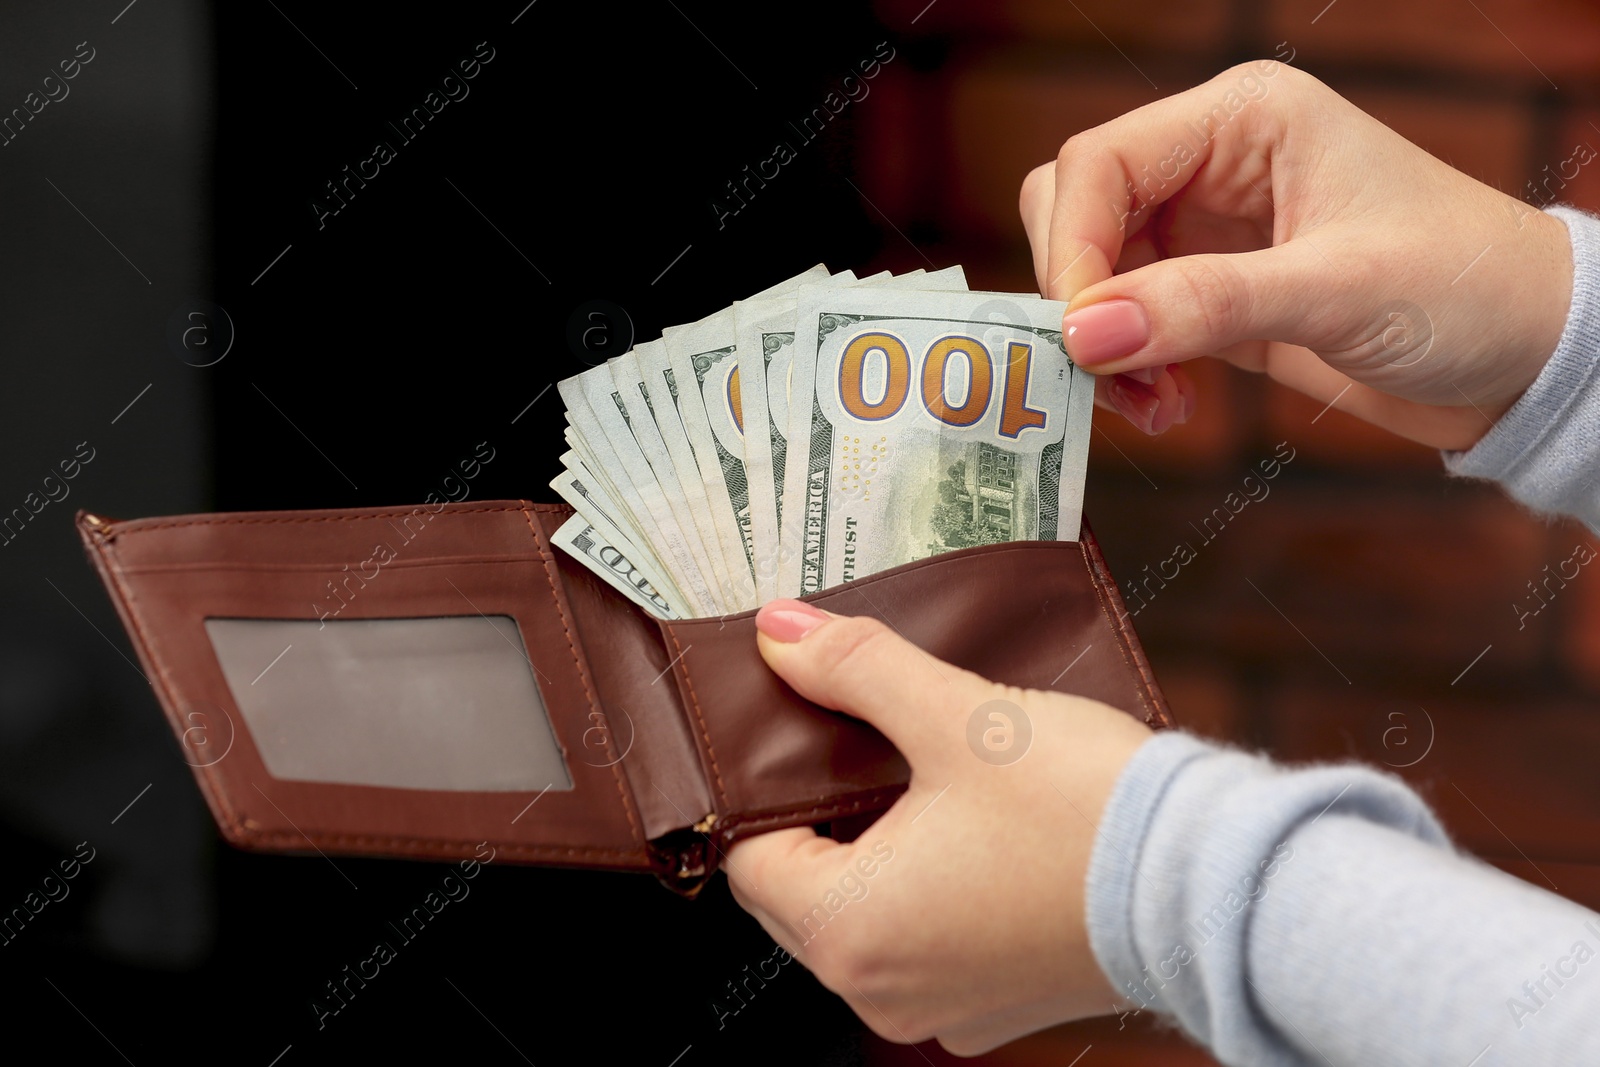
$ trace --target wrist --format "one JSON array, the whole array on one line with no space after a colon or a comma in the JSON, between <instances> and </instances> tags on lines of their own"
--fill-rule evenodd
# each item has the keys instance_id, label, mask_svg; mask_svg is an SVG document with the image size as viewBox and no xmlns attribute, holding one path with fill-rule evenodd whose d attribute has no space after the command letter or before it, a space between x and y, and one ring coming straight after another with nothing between
<instances>
[{"instance_id":1,"label":"wrist","mask_svg":"<svg viewBox=\"0 0 1600 1067\"><path fill-rule=\"evenodd\" d=\"M1543 211L1529 209L1518 218L1518 254L1507 278L1513 285L1508 309L1514 316L1517 342L1508 354L1500 376L1504 391L1485 412L1497 421L1524 395L1557 350L1570 312L1574 280L1574 269L1571 236L1562 220Z\"/></svg>"}]
</instances>

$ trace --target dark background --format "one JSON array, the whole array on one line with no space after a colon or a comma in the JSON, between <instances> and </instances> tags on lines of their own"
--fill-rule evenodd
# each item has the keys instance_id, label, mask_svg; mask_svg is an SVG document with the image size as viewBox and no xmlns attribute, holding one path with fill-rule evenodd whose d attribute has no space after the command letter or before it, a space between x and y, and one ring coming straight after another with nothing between
<instances>
[{"instance_id":1,"label":"dark background","mask_svg":"<svg viewBox=\"0 0 1600 1067\"><path fill-rule=\"evenodd\" d=\"M197 510L417 504L482 440L497 452L472 487L475 498L550 498L563 425L552 383L588 366L567 331L581 304L609 300L644 340L821 261L861 273L965 263L973 288L1029 289L1033 282L1014 200L1023 175L1071 134L1256 56L1289 58L1469 174L1543 205L1526 183L1600 138L1600 17L1580 3L1205 0L1196 4L946 0L766 7L682 1L609 6L566 2L383 6L99 0L67 10L11 7L0 13L0 117L87 39L95 57L0 153L0 332L7 358L0 510L11 509L84 440L96 451L77 479L0 551L0 911L11 909L84 840L96 859L0 953L12 1019L76 1061L283 1063L448 1056L495 1063L607 1058L622 1062L946 1062L938 1049L890 1050L794 965L718 1028L725 984L772 955L771 941L716 887L686 904L645 878L492 867L320 1031L310 1002L438 883L446 868L412 863L250 856L224 847L70 528L77 506L122 518ZM1127 580L1155 563L1282 441L1297 451L1281 479L1134 619L1182 723L1289 758L1359 758L1398 769L1425 791L1466 848L1592 905L1600 901L1594 688L1600 684L1600 579L1585 575L1521 630L1513 606L1585 533L1528 517L1489 488L1445 481L1435 454L1365 429L1337 411L1220 367L1196 365L1204 394L1198 419L1153 442L1098 412L1087 505L1114 571ZM994 1053L992 1063L1209 1062L1142 1022L1068 1027ZM886 41L895 56L821 139L801 147L789 128ZM495 56L410 144L388 130L482 42ZM799 155L721 226L713 203L783 138ZM397 156L319 225L314 203L382 138ZM1585 169L1559 198L1600 206L1598 170Z\"/></svg>"}]
</instances>

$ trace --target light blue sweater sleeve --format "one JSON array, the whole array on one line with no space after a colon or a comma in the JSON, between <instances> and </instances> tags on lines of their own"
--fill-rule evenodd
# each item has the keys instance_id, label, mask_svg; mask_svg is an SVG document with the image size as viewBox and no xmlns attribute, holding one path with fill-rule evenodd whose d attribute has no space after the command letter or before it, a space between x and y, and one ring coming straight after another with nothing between
<instances>
[{"instance_id":1,"label":"light blue sweater sleeve","mask_svg":"<svg viewBox=\"0 0 1600 1067\"><path fill-rule=\"evenodd\" d=\"M1570 311L1556 352L1527 392L1470 451L1445 454L1446 467L1454 474L1498 480L1512 497L1538 511L1573 515L1594 530L1600 530L1600 218L1561 205L1547 210L1566 224L1573 244L1574 288Z\"/></svg>"},{"instance_id":2,"label":"light blue sweater sleeve","mask_svg":"<svg viewBox=\"0 0 1600 1067\"><path fill-rule=\"evenodd\" d=\"M1175 732L1149 740L1125 767L1104 811L1086 882L1090 943L1102 970L1127 999L1129 1012L1161 1012L1228 1064L1427 1065L1600 1064L1600 915L1455 851L1425 803L1396 777L1357 765L1286 769L1255 756ZM1557 207L1574 240L1574 298L1559 348L1530 390L1471 451L1445 457L1453 473L1498 479L1513 496L1537 510L1574 514L1593 527L1600 525L1600 371L1600 219Z\"/></svg>"}]
</instances>

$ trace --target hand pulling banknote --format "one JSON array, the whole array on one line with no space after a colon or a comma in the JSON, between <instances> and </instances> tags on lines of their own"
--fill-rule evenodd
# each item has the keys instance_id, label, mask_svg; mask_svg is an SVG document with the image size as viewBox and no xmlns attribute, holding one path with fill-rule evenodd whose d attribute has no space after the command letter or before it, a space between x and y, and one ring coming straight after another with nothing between
<instances>
[{"instance_id":1,"label":"hand pulling banknote","mask_svg":"<svg viewBox=\"0 0 1600 1067\"><path fill-rule=\"evenodd\" d=\"M663 337L558 384L569 421L562 473L550 484L577 512L557 533L557 544L644 610L664 619L747 611L774 597L801 596L932 555L978 545L1025 539L1077 540L1095 382L1066 356L1060 329L1064 305L1023 294L968 292L961 268L860 279L819 266L695 323L667 329Z\"/></svg>"}]
</instances>

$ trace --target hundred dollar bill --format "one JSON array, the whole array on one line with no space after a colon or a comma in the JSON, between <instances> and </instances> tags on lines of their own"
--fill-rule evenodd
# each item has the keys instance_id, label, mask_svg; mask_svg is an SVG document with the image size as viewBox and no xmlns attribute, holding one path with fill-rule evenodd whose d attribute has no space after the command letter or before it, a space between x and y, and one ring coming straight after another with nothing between
<instances>
[{"instance_id":1,"label":"hundred dollar bill","mask_svg":"<svg viewBox=\"0 0 1600 1067\"><path fill-rule=\"evenodd\" d=\"M664 330L663 339L667 355L666 367L657 367L675 403L720 528L736 532L744 565L739 579L748 584L750 607L754 602L754 549L751 536L747 478L745 468L739 380L736 375L736 337L732 308L727 308L697 322ZM753 298L779 295L828 276L827 267L820 265L757 294Z\"/></svg>"},{"instance_id":2,"label":"hundred dollar bill","mask_svg":"<svg viewBox=\"0 0 1600 1067\"><path fill-rule=\"evenodd\" d=\"M980 544L1029 539L1075 540L1079 531L1094 382L1067 357L1059 331L1064 304L991 295L810 288L801 295L795 340L782 532L797 548L780 569L780 595L801 595L937 553Z\"/></svg>"},{"instance_id":3,"label":"hundred dollar bill","mask_svg":"<svg viewBox=\"0 0 1600 1067\"><path fill-rule=\"evenodd\" d=\"M621 475L614 452L601 434L598 455L572 424L572 413L568 410L565 414L568 424L564 429L564 438L569 447L561 458L562 466L583 476L587 484L604 495L615 508L609 512L617 518L617 527L633 531L638 543L655 544L654 535L650 534L653 524L641 501L632 498L631 485L624 480L625 491L609 476L608 471L615 470Z\"/></svg>"},{"instance_id":4,"label":"hundred dollar bill","mask_svg":"<svg viewBox=\"0 0 1600 1067\"><path fill-rule=\"evenodd\" d=\"M652 568L652 576L663 577L666 588L675 589L670 579L670 568L665 565L648 540L641 538L634 540L644 528L633 516L626 500L585 455L581 448L571 448L558 457L564 472L550 483L576 510L590 518L612 543L625 549L631 546L639 550L640 558ZM686 604L687 600L679 593L679 604ZM574 436L579 446L583 443ZM656 582L659 588L664 582Z\"/></svg>"},{"instance_id":5,"label":"hundred dollar bill","mask_svg":"<svg viewBox=\"0 0 1600 1067\"><path fill-rule=\"evenodd\" d=\"M602 366L580 376L590 405L637 491L647 495L654 492L666 503L667 517L660 530L671 541L681 538L694 567L683 575L680 586L691 585L710 610L722 610L724 598L709 554L701 541L686 496L677 480L656 425L644 404L625 400L607 367ZM677 549L669 546L669 555Z\"/></svg>"},{"instance_id":6,"label":"hundred dollar bill","mask_svg":"<svg viewBox=\"0 0 1600 1067\"><path fill-rule=\"evenodd\" d=\"M623 552L611 545L596 528L580 515L573 515L554 533L552 541L575 558L605 582L644 610L660 618L671 619L681 617Z\"/></svg>"},{"instance_id":7,"label":"hundred dollar bill","mask_svg":"<svg viewBox=\"0 0 1600 1067\"><path fill-rule=\"evenodd\" d=\"M564 432L569 448L560 458L563 467L582 479L589 492L587 496L611 521L616 530L626 531L629 542L639 549L661 576L671 575L671 569L656 549L657 539L648 532L653 528L642 502L630 499L631 487L625 493L607 475L607 467L569 423ZM606 445L601 452L614 463L615 456ZM679 605L686 605L689 600L679 591L677 595ZM604 533L606 524L590 517Z\"/></svg>"},{"instance_id":8,"label":"hundred dollar bill","mask_svg":"<svg viewBox=\"0 0 1600 1067\"><path fill-rule=\"evenodd\" d=\"M614 378L631 405L638 396L645 403L675 479L687 500L692 519L712 564L723 599L721 606L725 611L737 611L756 606L741 539L732 523L720 524L679 412L679 399L663 373L669 367L665 344L658 340L638 344L632 351L611 361Z\"/></svg>"},{"instance_id":9,"label":"hundred dollar bill","mask_svg":"<svg viewBox=\"0 0 1600 1067\"><path fill-rule=\"evenodd\" d=\"M584 379L587 372L557 383L577 438L583 442L617 487L620 497L627 500L636 518L649 521L638 528L643 540L649 540L671 569L694 614L714 614L716 602L671 507L626 425L608 430L607 423L625 423L612 398L613 390L594 378ZM609 385L609 374L603 383Z\"/></svg>"},{"instance_id":10,"label":"hundred dollar bill","mask_svg":"<svg viewBox=\"0 0 1600 1067\"><path fill-rule=\"evenodd\" d=\"M787 426L789 368L797 301L794 292L779 296L748 299L733 304L740 403L746 429L744 460L750 511L754 577L758 600L764 602L776 596L779 531L779 500L786 443L782 429ZM854 272L847 270L826 279L829 285L846 286L857 283Z\"/></svg>"},{"instance_id":11,"label":"hundred dollar bill","mask_svg":"<svg viewBox=\"0 0 1600 1067\"><path fill-rule=\"evenodd\" d=\"M564 437L569 447L560 459L563 466L581 475L591 487L603 492L615 507L611 512L616 518L619 527L633 530L641 534L650 529L650 525L637 516L627 495L621 492L615 483L607 474L607 469L570 423L564 430Z\"/></svg>"},{"instance_id":12,"label":"hundred dollar bill","mask_svg":"<svg viewBox=\"0 0 1600 1067\"><path fill-rule=\"evenodd\" d=\"M682 484L664 441L642 381L628 382L628 370L621 367L626 357L622 355L585 374L591 407L605 406L607 398L611 402L600 421L618 448L619 457L627 464L633 456L642 456L646 466L638 471L638 479L654 478L711 594L711 608L724 612L729 600L716 530L712 527L702 485L695 486L695 494ZM634 360L631 368L636 372L639 364Z\"/></svg>"},{"instance_id":13,"label":"hundred dollar bill","mask_svg":"<svg viewBox=\"0 0 1600 1067\"><path fill-rule=\"evenodd\" d=\"M792 350L799 291L784 295L734 304L745 433L745 463L749 486L753 540L756 546L756 581L763 602L778 596L782 494L786 459ZM920 269L897 276L880 274L857 280L849 270L828 279L827 287L881 287L924 290L966 290L963 268L956 266L928 274Z\"/></svg>"},{"instance_id":14,"label":"hundred dollar bill","mask_svg":"<svg viewBox=\"0 0 1600 1067\"><path fill-rule=\"evenodd\" d=\"M595 530L600 540L614 547L631 562L678 617L685 617L689 614L686 599L668 576L668 572L654 556L649 546L635 543L628 535L617 517L619 513L614 503L585 470L569 467L551 481L550 486L572 506L579 516Z\"/></svg>"}]
</instances>

